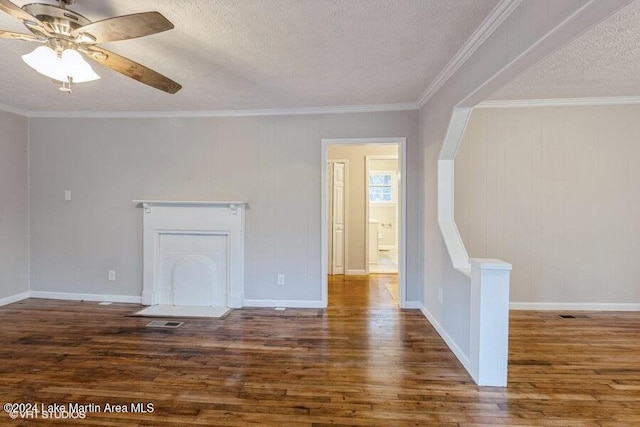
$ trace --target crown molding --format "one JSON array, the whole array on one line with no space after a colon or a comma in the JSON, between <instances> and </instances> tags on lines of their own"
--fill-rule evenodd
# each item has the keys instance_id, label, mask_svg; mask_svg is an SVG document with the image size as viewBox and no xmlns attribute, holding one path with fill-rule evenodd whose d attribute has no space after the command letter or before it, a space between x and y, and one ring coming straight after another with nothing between
<instances>
[{"instance_id":1,"label":"crown molding","mask_svg":"<svg viewBox=\"0 0 640 427\"><path fill-rule=\"evenodd\" d=\"M416 103L397 103L391 104L315 107L270 109L236 110L187 111L30 111L13 109L17 114L21 114L31 118L193 118L216 117L237 117L305 115L328 114L359 113L403 111L411 111L420 109Z\"/></svg>"},{"instance_id":2,"label":"crown molding","mask_svg":"<svg viewBox=\"0 0 640 427\"><path fill-rule=\"evenodd\" d=\"M507 100L489 100L478 103L474 108L491 109L520 108L564 107L587 106L600 106L629 105L640 104L640 96L622 96L618 97L595 97L573 98L539 99Z\"/></svg>"},{"instance_id":3,"label":"crown molding","mask_svg":"<svg viewBox=\"0 0 640 427\"><path fill-rule=\"evenodd\" d=\"M18 108L2 103L0 103L0 111L2 111L22 116L28 117L30 113L29 111Z\"/></svg>"},{"instance_id":4,"label":"crown molding","mask_svg":"<svg viewBox=\"0 0 640 427\"><path fill-rule=\"evenodd\" d=\"M419 98L416 103L421 109L446 83L453 75L469 58L493 33L510 15L520 4L523 0L501 0L455 55L433 81Z\"/></svg>"}]
</instances>

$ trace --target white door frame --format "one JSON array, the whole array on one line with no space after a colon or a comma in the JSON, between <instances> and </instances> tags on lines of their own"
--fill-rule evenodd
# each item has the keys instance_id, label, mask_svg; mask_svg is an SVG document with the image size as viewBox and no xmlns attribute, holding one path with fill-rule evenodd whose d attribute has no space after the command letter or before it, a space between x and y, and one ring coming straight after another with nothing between
<instances>
[{"instance_id":1,"label":"white door frame","mask_svg":"<svg viewBox=\"0 0 640 427\"><path fill-rule=\"evenodd\" d=\"M395 138L357 138L335 139L321 139L321 225L321 273L322 303L325 308L328 304L328 281L327 216L327 162L328 158L327 154L329 145L364 145L397 144L399 148L399 166L401 175L400 190L400 202L398 206L400 229L398 235L398 265L399 302L400 308L407 308L406 269L406 245L407 241L406 224L406 184L407 180L406 165L406 137L399 137Z\"/></svg>"}]
</instances>

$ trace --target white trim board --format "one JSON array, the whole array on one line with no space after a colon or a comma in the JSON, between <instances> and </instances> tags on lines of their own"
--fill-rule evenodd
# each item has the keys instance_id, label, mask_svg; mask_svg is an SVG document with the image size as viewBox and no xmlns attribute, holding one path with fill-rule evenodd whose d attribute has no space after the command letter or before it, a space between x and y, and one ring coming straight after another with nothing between
<instances>
[{"instance_id":1,"label":"white trim board","mask_svg":"<svg viewBox=\"0 0 640 427\"><path fill-rule=\"evenodd\" d=\"M345 271L345 275L366 275L368 274L366 270L356 269L349 269Z\"/></svg>"},{"instance_id":2,"label":"white trim board","mask_svg":"<svg viewBox=\"0 0 640 427\"><path fill-rule=\"evenodd\" d=\"M444 68L436 77L416 102L420 108L424 106L439 89L443 87L446 83L469 58L494 32L510 15L520 4L523 0L501 0L494 8Z\"/></svg>"},{"instance_id":3,"label":"white trim board","mask_svg":"<svg viewBox=\"0 0 640 427\"><path fill-rule=\"evenodd\" d=\"M489 100L480 102L473 108L490 109L513 108L533 108L556 107L596 106L631 105L640 104L640 96L621 96L617 97L594 97L572 98L536 99L508 100Z\"/></svg>"},{"instance_id":4,"label":"white trim board","mask_svg":"<svg viewBox=\"0 0 640 427\"><path fill-rule=\"evenodd\" d=\"M419 310L421 309L422 305L420 301L407 301L406 304L405 309L415 309Z\"/></svg>"},{"instance_id":5,"label":"white trim board","mask_svg":"<svg viewBox=\"0 0 640 427\"><path fill-rule=\"evenodd\" d=\"M30 292L24 292L19 294L7 297L0 299L0 307L24 300L29 298L30 296Z\"/></svg>"},{"instance_id":6,"label":"white trim board","mask_svg":"<svg viewBox=\"0 0 640 427\"><path fill-rule=\"evenodd\" d=\"M528 302L511 302L509 305L510 310L550 311L640 311L640 303L550 303Z\"/></svg>"},{"instance_id":7,"label":"white trim board","mask_svg":"<svg viewBox=\"0 0 640 427\"><path fill-rule=\"evenodd\" d=\"M265 109L189 111L30 111L17 108L4 104L0 104L0 110L32 118L189 118L212 117L234 117L267 116L303 115L324 114L360 113L377 112L408 111L420 110L418 104L414 102L406 103L361 105L353 105L318 107L283 108Z\"/></svg>"},{"instance_id":8,"label":"white trim board","mask_svg":"<svg viewBox=\"0 0 640 427\"><path fill-rule=\"evenodd\" d=\"M325 308L326 304L319 300L274 300L252 299L245 299L243 308L248 308L252 307L259 308L278 308L282 307L287 308Z\"/></svg>"},{"instance_id":9,"label":"white trim board","mask_svg":"<svg viewBox=\"0 0 640 427\"><path fill-rule=\"evenodd\" d=\"M99 302L104 301L120 303L124 303L141 304L141 296L114 295L94 294L70 293L42 291L29 291L29 298L35 298L61 300L84 301L97 301Z\"/></svg>"},{"instance_id":10,"label":"white trim board","mask_svg":"<svg viewBox=\"0 0 640 427\"><path fill-rule=\"evenodd\" d=\"M29 117L30 112L26 110L18 108L2 103L0 103L0 111L1 111L26 117Z\"/></svg>"},{"instance_id":11,"label":"white trim board","mask_svg":"<svg viewBox=\"0 0 640 427\"><path fill-rule=\"evenodd\" d=\"M65 300L74 301L91 301L100 302L104 301L120 303L124 303L141 304L141 297L137 296L114 295L92 294L68 293L60 292L38 291L28 291L12 296L0 299L0 306L3 306L31 298L40 299Z\"/></svg>"}]
</instances>

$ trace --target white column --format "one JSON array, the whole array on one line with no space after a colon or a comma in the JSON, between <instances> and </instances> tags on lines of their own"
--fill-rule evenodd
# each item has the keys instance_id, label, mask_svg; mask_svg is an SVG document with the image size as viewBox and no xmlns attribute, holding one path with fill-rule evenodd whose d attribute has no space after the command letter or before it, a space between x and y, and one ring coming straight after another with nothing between
<instances>
[{"instance_id":1,"label":"white column","mask_svg":"<svg viewBox=\"0 0 640 427\"><path fill-rule=\"evenodd\" d=\"M472 377L479 386L494 386L505 387L507 383L509 312L509 285L511 264L499 260L489 259L477 259L471 258L471 311L470 357L472 368Z\"/></svg>"}]
</instances>

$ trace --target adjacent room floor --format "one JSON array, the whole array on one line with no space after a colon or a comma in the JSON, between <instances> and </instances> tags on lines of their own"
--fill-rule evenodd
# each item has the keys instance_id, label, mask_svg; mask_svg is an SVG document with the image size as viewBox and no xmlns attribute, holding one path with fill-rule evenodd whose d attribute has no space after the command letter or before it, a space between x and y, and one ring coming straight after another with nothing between
<instances>
[{"instance_id":1,"label":"adjacent room floor","mask_svg":"<svg viewBox=\"0 0 640 427\"><path fill-rule=\"evenodd\" d=\"M378 253L377 262L369 264L369 273L398 273L398 255L397 251L391 250L379 250Z\"/></svg>"},{"instance_id":2,"label":"adjacent room floor","mask_svg":"<svg viewBox=\"0 0 640 427\"><path fill-rule=\"evenodd\" d=\"M128 316L141 308L127 303L103 306L90 302L69 302L32 299L0 308L0 399L5 403L79 404L102 412L88 411L85 419L54 423L58 425L149 426L242 426L246 425L311 426L336 425L384 426L399 425L541 425L550 426L589 425L630 425L640 423L640 313L582 313L589 317L562 319L557 313L511 312L509 388L478 388L419 311L401 311L385 286L396 276L380 274L367 277L335 277L330 280L330 305L326 310L308 309L277 311L270 309L237 309L223 319L178 319L185 324L175 329L145 328L151 319ZM11 420L5 411L0 414L0 425L43 425L45 420ZM104 412L105 404L124 405L128 413Z\"/></svg>"}]
</instances>

